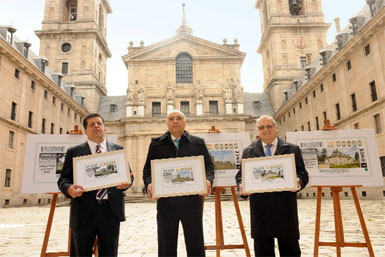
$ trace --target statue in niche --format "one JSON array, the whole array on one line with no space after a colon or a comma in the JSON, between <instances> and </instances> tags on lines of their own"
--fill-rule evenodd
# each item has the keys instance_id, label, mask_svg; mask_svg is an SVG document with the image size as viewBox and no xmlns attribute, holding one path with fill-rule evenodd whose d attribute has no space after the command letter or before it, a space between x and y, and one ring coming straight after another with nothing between
<instances>
[{"instance_id":1,"label":"statue in niche","mask_svg":"<svg viewBox=\"0 0 385 257\"><path fill-rule=\"evenodd\" d=\"M198 83L195 87L195 92L197 101L198 100L202 100L203 96L203 88L200 84L200 82L198 79Z\"/></svg>"},{"instance_id":2,"label":"statue in niche","mask_svg":"<svg viewBox=\"0 0 385 257\"><path fill-rule=\"evenodd\" d=\"M137 92L137 97L138 103L144 103L144 87L140 87L138 91Z\"/></svg>"},{"instance_id":3,"label":"statue in niche","mask_svg":"<svg viewBox=\"0 0 385 257\"><path fill-rule=\"evenodd\" d=\"M167 91L167 96L166 96L168 101L172 101L173 100L173 96L175 89L171 84L168 84Z\"/></svg>"},{"instance_id":4,"label":"statue in niche","mask_svg":"<svg viewBox=\"0 0 385 257\"><path fill-rule=\"evenodd\" d=\"M134 89L132 84L129 84L129 85L126 92L127 96L127 101L130 102L134 102Z\"/></svg>"},{"instance_id":5,"label":"statue in niche","mask_svg":"<svg viewBox=\"0 0 385 257\"><path fill-rule=\"evenodd\" d=\"M243 100L243 86L241 86L238 82L238 84L235 89L235 94L234 94L236 99L238 100L236 101Z\"/></svg>"},{"instance_id":6,"label":"statue in niche","mask_svg":"<svg viewBox=\"0 0 385 257\"><path fill-rule=\"evenodd\" d=\"M232 93L229 85L226 85L223 91L224 99L227 100L232 100Z\"/></svg>"}]
</instances>

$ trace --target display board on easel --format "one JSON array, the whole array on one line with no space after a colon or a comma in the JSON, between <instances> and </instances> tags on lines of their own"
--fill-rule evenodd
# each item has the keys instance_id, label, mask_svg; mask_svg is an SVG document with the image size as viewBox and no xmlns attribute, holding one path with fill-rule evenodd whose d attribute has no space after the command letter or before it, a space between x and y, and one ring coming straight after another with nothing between
<instances>
[{"instance_id":1,"label":"display board on easel","mask_svg":"<svg viewBox=\"0 0 385 257\"><path fill-rule=\"evenodd\" d=\"M305 164L307 170L310 178L309 185L315 186L330 185L351 185L374 186L383 186L384 184L374 130L372 129L356 129L354 130L309 131L293 132L286 132L287 141L298 145L301 149Z\"/></svg>"},{"instance_id":2,"label":"display board on easel","mask_svg":"<svg viewBox=\"0 0 385 257\"><path fill-rule=\"evenodd\" d=\"M239 132L235 133L229 132L224 132L220 133L211 133L193 134L204 139L211 158L213 159L215 176L213 186L236 186L235 176L237 173L241 165L241 159L244 148L248 147L250 144L250 136L249 132Z\"/></svg>"},{"instance_id":3,"label":"display board on easel","mask_svg":"<svg viewBox=\"0 0 385 257\"><path fill-rule=\"evenodd\" d=\"M37 135L29 134L27 137L23 176L22 193L51 193L60 192L57 185L57 182L60 176L66 153L68 148L82 143L86 141L87 137L81 134L57 135ZM111 142L116 142L117 136L115 135L106 135L107 140Z\"/></svg>"}]
</instances>

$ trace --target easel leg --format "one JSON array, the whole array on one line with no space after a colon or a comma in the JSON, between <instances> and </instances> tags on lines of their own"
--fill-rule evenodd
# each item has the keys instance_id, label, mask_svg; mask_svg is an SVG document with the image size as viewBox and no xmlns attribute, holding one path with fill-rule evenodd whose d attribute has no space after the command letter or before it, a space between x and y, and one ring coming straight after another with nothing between
<instances>
[{"instance_id":1,"label":"easel leg","mask_svg":"<svg viewBox=\"0 0 385 257\"><path fill-rule=\"evenodd\" d=\"M331 187L331 191L333 192L333 197L334 213L335 225L336 241L337 245L336 247L337 253L337 257L341 257L341 249L344 245L344 236L342 220L342 216L341 211L339 194L342 190L342 188L340 187Z\"/></svg>"},{"instance_id":2,"label":"easel leg","mask_svg":"<svg viewBox=\"0 0 385 257\"><path fill-rule=\"evenodd\" d=\"M221 247L219 248L221 249L216 249L216 256L219 257L220 257L220 251L224 249L224 245L223 228L222 218L221 205L221 194L222 190L220 188L216 188L215 191L215 196L216 224L216 245Z\"/></svg>"},{"instance_id":3,"label":"easel leg","mask_svg":"<svg viewBox=\"0 0 385 257\"><path fill-rule=\"evenodd\" d=\"M322 187L318 187L317 190L317 199L316 216L315 233L314 252L314 257L318 257L319 247L320 228L321 207L322 193Z\"/></svg>"},{"instance_id":4,"label":"easel leg","mask_svg":"<svg viewBox=\"0 0 385 257\"><path fill-rule=\"evenodd\" d=\"M351 189L357 212L363 232L365 239L366 244L370 256L373 257L375 256L372 247L370 239L368 232L363 216L362 210L361 210L357 195L356 191L354 187L351 187Z\"/></svg>"},{"instance_id":5,"label":"easel leg","mask_svg":"<svg viewBox=\"0 0 385 257\"><path fill-rule=\"evenodd\" d=\"M41 257L42 257L46 256L47 248L52 225L54 213L55 211L58 194L56 193L54 194L53 195L50 211L47 223L47 225L43 242L43 244L41 252Z\"/></svg>"},{"instance_id":6,"label":"easel leg","mask_svg":"<svg viewBox=\"0 0 385 257\"><path fill-rule=\"evenodd\" d=\"M236 194L235 189L234 187L231 188L234 204L235 208L241 233L242 238L245 251L247 257L250 257L250 251L249 249L247 240L243 223L241 216L240 210Z\"/></svg>"}]
</instances>

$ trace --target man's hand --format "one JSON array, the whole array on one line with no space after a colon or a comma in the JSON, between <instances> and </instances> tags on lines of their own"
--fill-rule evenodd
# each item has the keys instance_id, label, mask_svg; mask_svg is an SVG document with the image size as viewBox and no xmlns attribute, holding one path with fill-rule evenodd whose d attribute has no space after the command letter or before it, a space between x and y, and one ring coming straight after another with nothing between
<instances>
[{"instance_id":1,"label":"man's hand","mask_svg":"<svg viewBox=\"0 0 385 257\"><path fill-rule=\"evenodd\" d=\"M152 195L152 183L148 185L147 188L147 193L148 199L153 200L158 200L158 198L153 198Z\"/></svg>"},{"instance_id":2,"label":"man's hand","mask_svg":"<svg viewBox=\"0 0 385 257\"><path fill-rule=\"evenodd\" d=\"M116 189L121 190L127 189L131 184L132 183L123 183L119 184L117 187L116 185Z\"/></svg>"},{"instance_id":3,"label":"man's hand","mask_svg":"<svg viewBox=\"0 0 385 257\"><path fill-rule=\"evenodd\" d=\"M82 196L85 191L86 193L86 191L83 187L79 185L74 185L74 184L69 187L68 186L67 192L72 198L76 198Z\"/></svg>"},{"instance_id":4,"label":"man's hand","mask_svg":"<svg viewBox=\"0 0 385 257\"><path fill-rule=\"evenodd\" d=\"M211 182L207 180L206 179L207 187L207 192L200 195L203 196L207 196L211 194Z\"/></svg>"},{"instance_id":5,"label":"man's hand","mask_svg":"<svg viewBox=\"0 0 385 257\"><path fill-rule=\"evenodd\" d=\"M244 193L243 190L243 185L241 184L240 183L239 188L240 195L249 196L252 194L250 193Z\"/></svg>"},{"instance_id":6,"label":"man's hand","mask_svg":"<svg viewBox=\"0 0 385 257\"><path fill-rule=\"evenodd\" d=\"M299 177L298 179L297 177L297 188L289 190L292 192L296 192L302 189L301 188Z\"/></svg>"}]
</instances>

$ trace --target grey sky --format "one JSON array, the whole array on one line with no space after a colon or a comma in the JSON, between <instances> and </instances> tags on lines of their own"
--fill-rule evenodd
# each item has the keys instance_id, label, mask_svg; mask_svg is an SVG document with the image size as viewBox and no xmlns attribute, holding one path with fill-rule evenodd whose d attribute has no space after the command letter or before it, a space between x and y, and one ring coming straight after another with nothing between
<instances>
[{"instance_id":1,"label":"grey sky","mask_svg":"<svg viewBox=\"0 0 385 257\"><path fill-rule=\"evenodd\" d=\"M186 3L186 19L188 24L193 30L193 35L219 44L223 44L223 38L227 38L228 43L232 43L235 37L240 45L240 50L247 54L242 67L241 82L246 92L261 92L263 84L262 63L261 58L256 52L260 38L259 12L254 8L256 0L109 0L113 13L108 16L108 27L107 42L112 55L107 64L107 83L108 95L124 95L127 87L127 72L121 57L126 54L129 41L133 41L135 46L138 46L140 41L144 41L145 46L167 39L174 36L182 18L182 3ZM32 50L38 54L39 50L39 40L34 34L35 30L41 29L41 23L43 19L44 0L1 0L0 25L13 24L18 30L15 34L22 39L28 39L32 44ZM341 29L347 26L349 18L359 12L366 4L366 0L323 0L323 9L326 22L333 23L328 33L328 43L333 40L335 34L334 17L341 17Z\"/></svg>"}]
</instances>

